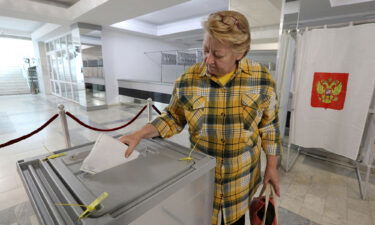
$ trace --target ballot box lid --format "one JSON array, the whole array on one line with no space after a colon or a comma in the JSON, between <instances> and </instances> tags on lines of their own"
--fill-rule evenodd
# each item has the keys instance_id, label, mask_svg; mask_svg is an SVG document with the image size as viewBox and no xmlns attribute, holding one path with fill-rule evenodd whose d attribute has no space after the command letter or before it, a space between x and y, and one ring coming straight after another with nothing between
<instances>
[{"instance_id":1,"label":"ballot box lid","mask_svg":"<svg viewBox=\"0 0 375 225\"><path fill-rule=\"evenodd\" d=\"M20 164L21 173L30 173L32 178L28 180L39 180L39 186L45 186L38 189L47 192L50 188L55 194L50 195L50 201L71 201L67 203L74 203L84 205L88 205L104 192L106 192L110 195L88 216L94 218L106 215L117 216L141 206L143 202L147 201L149 206L151 201L160 201L157 199L166 197L159 194L167 191L172 194L176 183L183 183L189 182L188 179L193 179L192 175L197 176L202 175L215 167L215 162L214 158L203 153L194 151L192 155L193 160L188 161L179 159L186 157L191 150L171 142L160 139L143 139L136 149L140 154L137 159L115 167L94 175L89 174L81 171L80 167L84 159L89 153L93 146L93 143L60 151L66 153L64 156L48 160L32 159Z\"/></svg>"}]
</instances>

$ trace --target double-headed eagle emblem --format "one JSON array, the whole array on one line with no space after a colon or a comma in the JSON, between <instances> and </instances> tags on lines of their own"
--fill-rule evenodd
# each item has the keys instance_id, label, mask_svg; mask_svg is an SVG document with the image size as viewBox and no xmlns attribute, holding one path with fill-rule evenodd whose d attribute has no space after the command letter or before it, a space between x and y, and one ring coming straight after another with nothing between
<instances>
[{"instance_id":1,"label":"double-headed eagle emblem","mask_svg":"<svg viewBox=\"0 0 375 225\"><path fill-rule=\"evenodd\" d=\"M342 89L342 82L341 82L338 80L334 80L331 78L326 79L328 80L321 80L317 83L316 90L319 95L319 100L324 103L328 103L328 104L338 100L338 95L341 93Z\"/></svg>"}]
</instances>

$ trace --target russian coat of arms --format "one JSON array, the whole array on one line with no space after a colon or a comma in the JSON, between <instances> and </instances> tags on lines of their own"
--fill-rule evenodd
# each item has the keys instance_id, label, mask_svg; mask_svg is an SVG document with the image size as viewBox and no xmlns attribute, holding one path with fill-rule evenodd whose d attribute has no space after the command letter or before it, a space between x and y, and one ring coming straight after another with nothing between
<instances>
[{"instance_id":1,"label":"russian coat of arms","mask_svg":"<svg viewBox=\"0 0 375 225\"><path fill-rule=\"evenodd\" d=\"M315 72L314 75L313 85L311 99L311 106L316 107L329 108L339 110L343 109L346 95L346 91L348 78L349 73L331 73Z\"/></svg>"}]
</instances>

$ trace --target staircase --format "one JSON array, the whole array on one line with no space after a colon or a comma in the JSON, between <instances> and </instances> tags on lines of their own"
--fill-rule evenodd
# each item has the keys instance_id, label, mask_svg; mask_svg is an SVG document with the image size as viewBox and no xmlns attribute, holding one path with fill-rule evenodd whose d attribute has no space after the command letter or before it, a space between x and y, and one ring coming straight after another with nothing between
<instances>
[{"instance_id":1,"label":"staircase","mask_svg":"<svg viewBox=\"0 0 375 225\"><path fill-rule=\"evenodd\" d=\"M27 82L22 73L22 68L14 67L2 67L4 68L0 68L0 96L3 95L13 95L24 94L28 94L30 93L30 89Z\"/></svg>"}]
</instances>

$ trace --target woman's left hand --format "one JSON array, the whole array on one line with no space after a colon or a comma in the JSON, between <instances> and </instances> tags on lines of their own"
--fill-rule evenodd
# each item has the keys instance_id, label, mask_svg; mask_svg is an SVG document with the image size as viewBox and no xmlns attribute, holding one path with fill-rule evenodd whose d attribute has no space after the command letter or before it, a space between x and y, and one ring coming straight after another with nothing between
<instances>
[{"instance_id":1,"label":"woman's left hand","mask_svg":"<svg viewBox=\"0 0 375 225\"><path fill-rule=\"evenodd\" d=\"M267 165L265 172L263 184L266 185L268 183L269 183L273 186L276 193L280 198L280 192L279 181L278 172L276 167L268 167Z\"/></svg>"}]
</instances>

